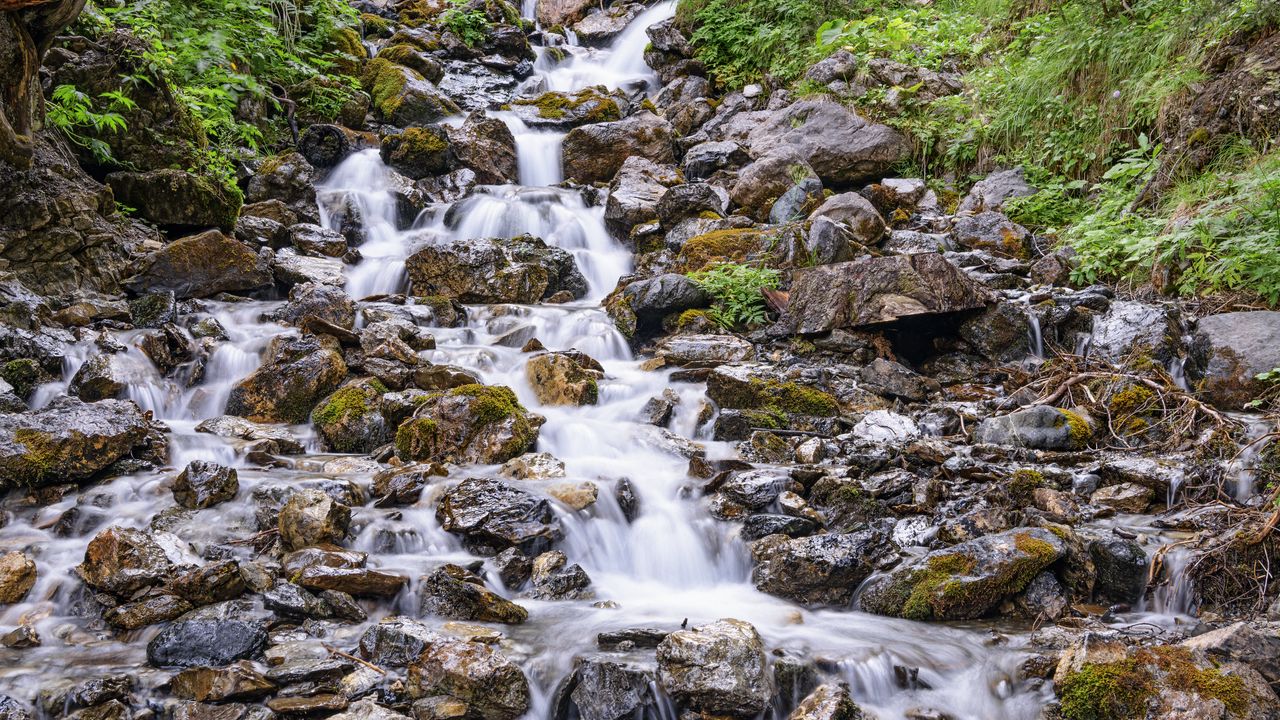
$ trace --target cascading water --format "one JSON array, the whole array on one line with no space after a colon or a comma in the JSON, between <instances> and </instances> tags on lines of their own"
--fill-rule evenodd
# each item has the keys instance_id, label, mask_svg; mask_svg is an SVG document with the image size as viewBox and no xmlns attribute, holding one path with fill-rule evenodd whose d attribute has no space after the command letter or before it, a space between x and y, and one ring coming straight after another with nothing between
<instances>
[{"instance_id":1,"label":"cascading water","mask_svg":"<svg viewBox=\"0 0 1280 720\"><path fill-rule=\"evenodd\" d=\"M519 600L531 612L527 624L503 628L533 685L534 703L528 718L549 718L552 691L579 655L594 650L596 632L641 626L671 628L733 616L754 623L770 647L808 658L829 658L862 707L882 718L902 718L918 707L960 718L1013 719L1038 717L1050 690L1017 683L1020 638L993 648L979 631L836 610L808 610L757 591L751 583L747 548L733 525L714 520L688 491L687 461L677 450L696 430L704 392L698 384L672 382L669 372L644 371L598 302L630 268L630 255L605 232L600 207L591 207L577 191L545 186L560 180L559 139L552 133L516 131L523 186L484 187L452 206L429 209L411 222L401 222L389 172L375 150L356 153L331 172L318 191L325 224L337 228L341 216L358 218L366 237L362 262L346 270L346 291L355 298L406 291L404 259L424 243L531 234L572 252L590 285L589 300L571 305L470 307L464 328L433 328L437 348L423 353L431 362L461 365L479 374L485 383L509 385L526 405L547 416L537 447L565 462L565 476L554 482L591 482L600 485L599 501L583 511L558 510L566 532L561 548L592 577L594 593L601 602ZM176 466L198 457L239 466L240 498L188 517L177 515L163 524L199 551L224 542L229 532L246 538L255 532L253 494L277 485L345 482L367 485L377 468L367 461L306 454L288 469L262 469L244 462L234 442L195 432L195 422L221 414L231 385L257 367L260 353L272 336L290 331L261 319L275 303L208 303L205 310L225 328L228 337L214 348L201 383L187 389L144 365L129 394L171 426ZM46 507L31 523L15 521L0 529L0 545L37 547L41 576L28 601L0 610L0 622L13 625L26 618L44 635L74 645L32 649L5 674L4 683L38 685L51 668L134 665L140 661L141 644L99 643L77 625L74 568L95 530L110 523L145 528L166 494L172 470L126 476ZM457 538L439 527L430 491L417 506L384 510L368 505L356 509L354 549L368 551L378 567L416 579L442 562L472 560ZM504 340L514 334L537 338L551 350L576 348L599 360L605 369L597 405L541 408L524 374L526 355ZM607 51L574 47L568 65L539 72L548 87L571 90L594 84L653 83L642 59L646 26L672 16L673 1L647 9ZM670 387L680 398L670 432L637 421L644 402ZM626 477L639 495L639 515L629 524L610 489ZM921 683L905 690L894 680L899 667L915 669ZM58 521L79 506L77 530L60 534ZM711 457L732 456L732 447L701 438ZM415 600L404 596L392 610L417 616ZM46 400L65 388L75 366L66 379L41 391ZM494 474L495 468L467 468L466 477ZM78 366L91 353L87 344L69 364ZM523 481L536 490L550 481Z\"/></svg>"}]
</instances>

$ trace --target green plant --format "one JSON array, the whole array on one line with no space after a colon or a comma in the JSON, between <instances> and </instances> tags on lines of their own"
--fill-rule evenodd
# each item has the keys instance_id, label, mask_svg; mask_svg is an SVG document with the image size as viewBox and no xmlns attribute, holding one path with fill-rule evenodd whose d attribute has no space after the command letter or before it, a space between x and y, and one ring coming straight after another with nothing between
<instances>
[{"instance_id":1,"label":"green plant","mask_svg":"<svg viewBox=\"0 0 1280 720\"><path fill-rule=\"evenodd\" d=\"M440 24L447 28L459 37L469 47L474 47L482 44L491 29L491 25L484 12L476 9L466 10L466 0L448 0L449 6L440 16Z\"/></svg>"},{"instance_id":2,"label":"green plant","mask_svg":"<svg viewBox=\"0 0 1280 720\"><path fill-rule=\"evenodd\" d=\"M691 279L712 298L714 305L708 314L718 324L728 329L743 325L759 324L767 320L767 310L761 289L775 289L778 285L781 276L777 270L738 264L722 264L710 269L688 274Z\"/></svg>"},{"instance_id":3,"label":"green plant","mask_svg":"<svg viewBox=\"0 0 1280 720\"><path fill-rule=\"evenodd\" d=\"M106 103L103 112L96 112L94 100L72 85L60 85L55 88L46 104L48 122L72 142L91 151L98 161L105 164L113 163L110 146L98 138L85 135L86 130L97 134L106 133L119 133L127 130L127 123L120 113L135 108L136 104L122 92L116 91L102 93L98 98Z\"/></svg>"}]
</instances>

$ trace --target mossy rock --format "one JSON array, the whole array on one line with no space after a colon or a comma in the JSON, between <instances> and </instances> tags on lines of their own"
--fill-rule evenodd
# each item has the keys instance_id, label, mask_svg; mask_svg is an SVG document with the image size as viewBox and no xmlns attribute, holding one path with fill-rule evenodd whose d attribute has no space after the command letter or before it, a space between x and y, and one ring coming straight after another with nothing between
<instances>
[{"instance_id":1,"label":"mossy rock","mask_svg":"<svg viewBox=\"0 0 1280 720\"><path fill-rule=\"evenodd\" d=\"M707 394L720 408L763 410L778 414L829 417L838 414L840 410L838 401L830 393L794 382L772 377L754 375L753 370L758 366L721 366L708 377Z\"/></svg>"},{"instance_id":2,"label":"mossy rock","mask_svg":"<svg viewBox=\"0 0 1280 720\"><path fill-rule=\"evenodd\" d=\"M412 179L420 179L444 173L449 170L451 157L448 133L442 128L434 126L407 128L401 133L383 138L380 151L383 160L394 169Z\"/></svg>"},{"instance_id":3,"label":"mossy rock","mask_svg":"<svg viewBox=\"0 0 1280 720\"><path fill-rule=\"evenodd\" d=\"M0 365L0 378L13 387L13 392L21 398L27 398L39 384L51 380L36 361L29 358L19 358Z\"/></svg>"},{"instance_id":4,"label":"mossy rock","mask_svg":"<svg viewBox=\"0 0 1280 720\"><path fill-rule=\"evenodd\" d=\"M354 381L339 389L319 403L313 411L311 418L319 434L333 451L343 453L370 453L390 440L390 434L386 422L379 409L381 398L389 390L376 379Z\"/></svg>"},{"instance_id":5,"label":"mossy rock","mask_svg":"<svg viewBox=\"0 0 1280 720\"><path fill-rule=\"evenodd\" d=\"M946 549L934 551L914 563L900 567L869 586L861 597L864 610L879 614L916 620L963 620L980 618L996 608L1003 600L1023 591L1037 575L1066 555L1066 544L1056 534L1040 528L1021 528L994 535L983 536Z\"/></svg>"},{"instance_id":6,"label":"mossy rock","mask_svg":"<svg viewBox=\"0 0 1280 720\"><path fill-rule=\"evenodd\" d=\"M506 387L469 384L427 396L411 418L402 423L396 433L397 456L406 461L472 462L488 464L504 462L532 450L544 419L527 411L519 402L513 391Z\"/></svg>"},{"instance_id":7,"label":"mossy rock","mask_svg":"<svg viewBox=\"0 0 1280 720\"><path fill-rule=\"evenodd\" d=\"M676 258L675 269L679 272L695 272L722 263L741 263L759 254L769 247L769 241L765 232L754 228L716 230L696 236L685 242Z\"/></svg>"},{"instance_id":8,"label":"mossy rock","mask_svg":"<svg viewBox=\"0 0 1280 720\"><path fill-rule=\"evenodd\" d=\"M530 125L552 125L568 127L621 120L622 110L617 99L608 95L603 87L583 89L574 93L551 91L534 98L524 98L511 101L512 109Z\"/></svg>"}]
</instances>

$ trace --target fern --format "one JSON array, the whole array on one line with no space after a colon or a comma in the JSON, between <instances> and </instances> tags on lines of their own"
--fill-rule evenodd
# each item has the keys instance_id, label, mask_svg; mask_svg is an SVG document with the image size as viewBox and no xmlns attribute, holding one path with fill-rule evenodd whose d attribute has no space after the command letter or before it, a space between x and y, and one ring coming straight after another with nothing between
<instances>
[{"instance_id":1,"label":"fern","mask_svg":"<svg viewBox=\"0 0 1280 720\"><path fill-rule=\"evenodd\" d=\"M70 141L91 151L95 158L102 164L115 164L108 144L86 133L91 132L95 135L121 133L127 129L127 123L120 113L135 108L136 104L122 92L116 91L103 93L99 96L105 106L104 112L96 112L94 100L71 84L55 87L46 105L47 119L50 125L57 129Z\"/></svg>"},{"instance_id":2,"label":"fern","mask_svg":"<svg viewBox=\"0 0 1280 720\"><path fill-rule=\"evenodd\" d=\"M767 320L767 309L761 290L778 288L780 272L770 268L759 268L738 264L722 264L711 269L689 274L691 279L712 298L714 304L708 314L718 324L727 329L760 324Z\"/></svg>"}]
</instances>

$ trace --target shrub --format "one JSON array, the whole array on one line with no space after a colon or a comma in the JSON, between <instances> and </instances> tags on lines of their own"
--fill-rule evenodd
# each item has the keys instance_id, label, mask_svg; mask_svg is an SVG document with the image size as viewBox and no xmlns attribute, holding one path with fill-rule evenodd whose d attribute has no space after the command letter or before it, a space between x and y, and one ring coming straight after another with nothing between
<instances>
[{"instance_id":1,"label":"shrub","mask_svg":"<svg viewBox=\"0 0 1280 720\"><path fill-rule=\"evenodd\" d=\"M708 315L716 322L727 330L742 325L762 324L767 318L767 310L761 290L777 288L781 274L777 270L738 264L723 264L710 269L688 274L691 279L712 298L714 304Z\"/></svg>"}]
</instances>

